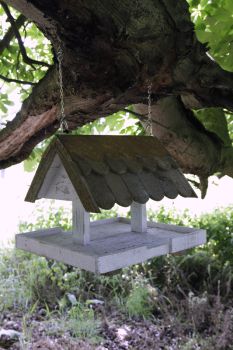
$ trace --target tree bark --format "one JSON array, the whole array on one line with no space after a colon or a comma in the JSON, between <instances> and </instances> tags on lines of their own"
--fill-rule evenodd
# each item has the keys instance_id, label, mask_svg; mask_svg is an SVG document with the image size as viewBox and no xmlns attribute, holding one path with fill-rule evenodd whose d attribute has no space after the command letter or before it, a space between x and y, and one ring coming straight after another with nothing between
<instances>
[{"instance_id":1,"label":"tree bark","mask_svg":"<svg viewBox=\"0 0 233 350\"><path fill-rule=\"evenodd\" d=\"M46 75L33 90L13 122L0 132L0 167L3 168L25 159L36 144L56 131L59 125L59 91L57 82L56 53L61 46L63 53L63 70L66 114L70 129L76 128L97 118L111 114L130 105L135 105L135 111L142 115L146 115L147 92L148 84L152 83L153 122L153 131L179 163L184 171L205 178L216 172L232 176L232 150L230 145L226 150L221 141L214 133L208 132L194 116L191 110L209 107L220 107L233 110L233 74L222 70L206 53L206 47L198 42L194 33L194 28L191 22L186 0L144 0L107 0L65 1L7 0L6 3L14 7L38 26L51 42L55 53L55 65L49 69ZM31 130L24 134L25 126Z\"/></svg>"}]
</instances>

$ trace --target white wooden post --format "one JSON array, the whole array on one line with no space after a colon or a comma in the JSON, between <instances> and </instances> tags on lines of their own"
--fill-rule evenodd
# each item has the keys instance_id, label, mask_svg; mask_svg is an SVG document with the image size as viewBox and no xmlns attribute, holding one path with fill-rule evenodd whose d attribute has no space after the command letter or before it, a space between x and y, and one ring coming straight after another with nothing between
<instances>
[{"instance_id":1,"label":"white wooden post","mask_svg":"<svg viewBox=\"0 0 233 350\"><path fill-rule=\"evenodd\" d=\"M133 202L131 206L131 231L136 232L140 232L142 233L147 231L147 221L146 204L141 204L134 202Z\"/></svg>"},{"instance_id":2,"label":"white wooden post","mask_svg":"<svg viewBox=\"0 0 233 350\"><path fill-rule=\"evenodd\" d=\"M90 215L84 208L79 198L77 197L73 199L72 204L72 210L73 230L73 238L74 242L84 245L88 244L90 241Z\"/></svg>"}]
</instances>

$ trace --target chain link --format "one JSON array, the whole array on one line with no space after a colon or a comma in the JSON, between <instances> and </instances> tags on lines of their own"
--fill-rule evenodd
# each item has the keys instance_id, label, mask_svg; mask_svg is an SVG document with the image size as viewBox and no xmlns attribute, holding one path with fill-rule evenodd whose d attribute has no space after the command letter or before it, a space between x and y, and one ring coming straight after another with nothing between
<instances>
[{"instance_id":1,"label":"chain link","mask_svg":"<svg viewBox=\"0 0 233 350\"><path fill-rule=\"evenodd\" d=\"M148 103L148 113L147 117L146 130L150 136L153 136L152 119L152 112L151 107L152 101L151 96L152 84L150 81L148 84L148 88L147 93L148 93L147 97Z\"/></svg>"},{"instance_id":2,"label":"chain link","mask_svg":"<svg viewBox=\"0 0 233 350\"><path fill-rule=\"evenodd\" d=\"M62 68L63 54L62 49L60 46L59 49L57 53L58 65L58 72L59 78L58 83L59 81L60 95L60 103L61 115L59 119L60 123L60 128L62 131L63 132L67 132L69 131L68 124L66 120L65 109L64 102L64 98L63 79Z\"/></svg>"}]
</instances>

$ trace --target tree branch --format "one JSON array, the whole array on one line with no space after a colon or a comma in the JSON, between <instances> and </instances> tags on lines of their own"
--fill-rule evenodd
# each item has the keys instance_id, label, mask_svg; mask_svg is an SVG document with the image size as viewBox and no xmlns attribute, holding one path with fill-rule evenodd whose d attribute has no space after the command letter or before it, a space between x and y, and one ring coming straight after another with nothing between
<instances>
[{"instance_id":1,"label":"tree branch","mask_svg":"<svg viewBox=\"0 0 233 350\"><path fill-rule=\"evenodd\" d=\"M20 50L23 60L25 63L31 65L34 69L33 65L39 65L43 66L50 67L50 64L47 63L42 61L35 60L29 57L28 56L25 48L20 34L13 16L12 16L8 6L2 1L0 1L0 3L2 6L7 16L12 28L14 32L14 34L18 42Z\"/></svg>"},{"instance_id":2,"label":"tree branch","mask_svg":"<svg viewBox=\"0 0 233 350\"><path fill-rule=\"evenodd\" d=\"M221 166L221 153L223 144L220 139L218 139L216 135L207 131L203 126L193 115L191 111L186 109L180 99L173 96L161 99L156 104L152 105L153 134L162 142L174 158L176 159L183 171L207 178L207 177L220 170ZM134 106L135 113L143 114L148 110L146 105L139 104Z\"/></svg>"},{"instance_id":3,"label":"tree branch","mask_svg":"<svg viewBox=\"0 0 233 350\"><path fill-rule=\"evenodd\" d=\"M18 84L31 85L35 85L38 83L35 83L28 81L21 80L17 79L9 78L0 74L0 79L6 82L14 82Z\"/></svg>"},{"instance_id":4,"label":"tree branch","mask_svg":"<svg viewBox=\"0 0 233 350\"><path fill-rule=\"evenodd\" d=\"M7 4L13 6L36 24L50 40L55 51L61 42L65 49L63 62L65 106L69 124L74 128L92 121L96 118L112 114L130 105L135 105L146 101L146 93L149 78L152 84L153 104L153 132L176 159L185 172L195 174L202 178L202 191L206 190L206 177L217 172L233 174L233 148L223 150L223 144L219 138L202 127L187 109L199 109L212 106L233 110L233 73L225 72L206 55L206 47L196 40L186 0L166 0L166 8L158 1L138 1L136 7L134 2L127 0L121 2L104 0L100 1L65 1L7 0ZM60 102L56 68L54 67L47 71L45 78L34 87L30 96L24 103L16 118L0 132L1 148L5 147L4 157L0 162L0 167L6 167L24 159L36 143L47 137L48 127L53 133L59 125L55 115L47 120L46 126L41 124L27 139L22 138L23 133L17 132L24 125L24 132L29 123L32 131L33 123L37 123L37 116L42 123L43 116ZM142 114L141 119L146 121L148 107L143 105L142 110L136 109L136 113ZM7 151L14 139L14 147ZM61 113L57 107L57 117Z\"/></svg>"},{"instance_id":5,"label":"tree branch","mask_svg":"<svg viewBox=\"0 0 233 350\"><path fill-rule=\"evenodd\" d=\"M12 27L13 26L11 26L3 38L0 42L0 55L8 47L11 41L15 36L15 33ZM25 22L26 20L26 17L22 15L20 15L15 22L15 27L16 27L18 31Z\"/></svg>"}]
</instances>

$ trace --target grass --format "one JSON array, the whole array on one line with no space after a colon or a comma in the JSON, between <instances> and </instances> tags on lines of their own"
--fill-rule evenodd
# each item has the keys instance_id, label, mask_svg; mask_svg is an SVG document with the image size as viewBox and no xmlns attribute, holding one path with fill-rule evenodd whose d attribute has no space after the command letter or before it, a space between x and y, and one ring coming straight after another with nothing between
<instances>
[{"instance_id":1,"label":"grass","mask_svg":"<svg viewBox=\"0 0 233 350\"><path fill-rule=\"evenodd\" d=\"M199 226L207 229L208 235L208 243L203 247L191 250L180 256L167 256L156 258L142 264L135 265L111 275L98 276L75 268L24 252L8 248L0 251L0 312L20 310L24 314L23 323L23 339L25 350L30 341L33 329L27 326L33 314L44 308L45 312L44 321L47 325L46 330L49 335L69 334L73 338L91 339L93 343L99 342L101 325L100 314L88 306L88 299L100 299L105 301L105 313L110 313L116 308L120 314L133 319L147 319L165 328L172 329L180 340L180 349L185 350L199 349L212 350L223 350L230 349L233 342L233 307L232 303L233 291L233 243L232 239L233 225L233 208L229 207L198 218L190 217L187 212L182 216L175 213L167 212L163 209L156 213L149 212L150 218L157 221L182 225ZM36 227L51 227L57 225L61 217L66 229L69 229L70 221L62 210L57 213L56 217L48 213L44 219L40 212ZM25 223L20 226L22 231L36 229L30 224ZM73 295L77 303L71 304L68 294Z\"/></svg>"}]
</instances>

